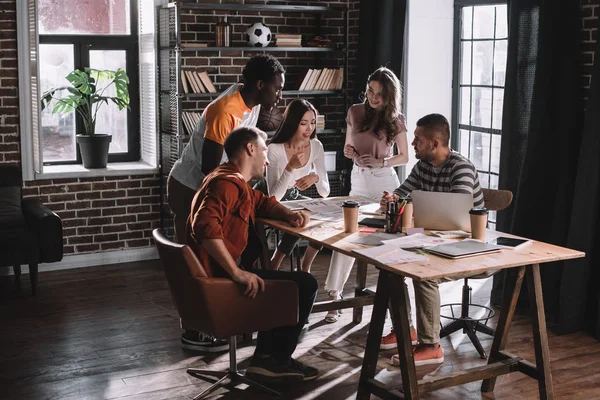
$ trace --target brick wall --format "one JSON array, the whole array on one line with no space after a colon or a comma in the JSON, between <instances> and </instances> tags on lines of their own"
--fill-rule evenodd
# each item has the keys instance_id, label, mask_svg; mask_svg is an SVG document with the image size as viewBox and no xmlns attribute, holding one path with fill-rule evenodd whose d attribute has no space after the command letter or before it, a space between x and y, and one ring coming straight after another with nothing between
<instances>
[{"instance_id":1,"label":"brick wall","mask_svg":"<svg viewBox=\"0 0 600 400\"><path fill-rule=\"evenodd\" d=\"M587 94L590 88L592 72L595 54L596 43L598 34L598 19L600 11L600 0L581 0L582 14L582 36L583 70L582 85L585 92L584 96L587 100Z\"/></svg>"},{"instance_id":2,"label":"brick wall","mask_svg":"<svg viewBox=\"0 0 600 400\"><path fill-rule=\"evenodd\" d=\"M160 225L159 211L160 195L158 176L124 176L120 177L65 179L26 182L24 195L39 197L63 218L65 254L75 254L146 247L151 246L151 230ZM20 164L17 52L16 41L16 0L0 0L0 163ZM351 0L350 5L349 84L353 88L358 32L358 0ZM306 29L309 22L301 18L284 18L278 15L264 15L265 21L275 32L294 33L298 30ZM231 62L225 63L211 59L207 61L209 67L223 74L223 83L233 82L245 60L235 59L232 54ZM310 62L303 58L294 59L294 52L287 55L274 54L281 58L289 72L288 85L298 84L297 79ZM334 100L326 99L319 104L319 109L335 117L341 126L345 113ZM340 34L342 27L339 20L323 21L321 35ZM341 149L344 140L339 134L320 138L328 149ZM213 37L214 24L207 26L190 22L194 31ZM321 5L332 5L346 2L345 1L317 2ZM252 18L240 17L240 23L247 24ZM289 4L309 4L306 2L290 1ZM192 61L198 63L190 65L202 65L203 61ZM339 60L322 60L326 62L339 62ZM264 1L246 1L256 3L264 3ZM193 107L204 107L201 103Z\"/></svg>"}]
</instances>

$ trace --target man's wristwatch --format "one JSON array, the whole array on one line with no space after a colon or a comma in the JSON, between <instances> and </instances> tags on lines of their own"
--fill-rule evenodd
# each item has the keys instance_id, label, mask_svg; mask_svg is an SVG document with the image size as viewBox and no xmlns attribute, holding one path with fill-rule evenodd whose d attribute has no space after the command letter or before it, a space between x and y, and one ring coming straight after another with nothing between
<instances>
[{"instance_id":1,"label":"man's wristwatch","mask_svg":"<svg viewBox=\"0 0 600 400\"><path fill-rule=\"evenodd\" d=\"M387 159L384 158L383 161L383 167L388 167L388 163L389 164Z\"/></svg>"}]
</instances>

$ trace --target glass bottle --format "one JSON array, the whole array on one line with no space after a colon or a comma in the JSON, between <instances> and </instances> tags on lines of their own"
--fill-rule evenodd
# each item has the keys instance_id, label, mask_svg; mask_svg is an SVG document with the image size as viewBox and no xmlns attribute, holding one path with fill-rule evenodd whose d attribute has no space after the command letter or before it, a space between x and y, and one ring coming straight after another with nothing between
<instances>
[{"instance_id":1,"label":"glass bottle","mask_svg":"<svg viewBox=\"0 0 600 400\"><path fill-rule=\"evenodd\" d=\"M227 21L227 17L218 17L215 29L216 39L216 47L230 47L230 30L231 25Z\"/></svg>"}]
</instances>

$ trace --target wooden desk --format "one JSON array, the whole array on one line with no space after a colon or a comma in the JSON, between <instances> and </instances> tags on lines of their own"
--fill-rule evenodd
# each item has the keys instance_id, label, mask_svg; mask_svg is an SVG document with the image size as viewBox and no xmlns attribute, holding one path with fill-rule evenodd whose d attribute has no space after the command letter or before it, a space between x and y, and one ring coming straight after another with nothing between
<instances>
[{"instance_id":1,"label":"wooden desk","mask_svg":"<svg viewBox=\"0 0 600 400\"><path fill-rule=\"evenodd\" d=\"M585 253L535 241L517 250L509 250L457 260L451 260L429 255L426 261L388 266L362 257L352 252L354 248L365 247L348 242L354 238L365 234L345 234L341 223L311 221L306 228L292 228L277 221L263 220L265 224L331 249L355 257L365 277L367 262L379 269L379 277L358 390L357 399L368 399L372 393L384 399L418 399L421 393L459 385L483 379L482 392L493 392L497 376L518 371L538 380L540 399L554 399L540 275L540 264L555 261L584 257ZM403 280L407 276L416 280L431 280L443 277L458 279L475 275L483 271L509 268L511 272L505 284L504 300L487 365L456 372L443 376L429 377L417 380L410 338L409 321L406 304L410 300ZM536 359L534 364L505 351L509 330L524 277L527 277L528 291L532 313L533 339ZM390 303L392 320L397 333L398 346L402 379L402 390L389 388L374 378L384 324L386 311ZM357 294L364 295L364 279L357 277ZM327 309L338 309L337 302L326 302L335 305Z\"/></svg>"}]
</instances>

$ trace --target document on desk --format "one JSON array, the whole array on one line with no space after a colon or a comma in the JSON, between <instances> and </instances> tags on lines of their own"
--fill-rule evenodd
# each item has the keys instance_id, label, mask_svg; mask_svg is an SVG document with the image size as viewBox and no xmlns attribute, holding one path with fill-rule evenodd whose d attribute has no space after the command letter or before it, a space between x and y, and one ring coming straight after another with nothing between
<instances>
[{"instance_id":1,"label":"document on desk","mask_svg":"<svg viewBox=\"0 0 600 400\"><path fill-rule=\"evenodd\" d=\"M310 214L310 219L324 221L338 221L343 220L343 215L340 211L337 211L333 212L324 212L320 213Z\"/></svg>"},{"instance_id":2,"label":"document on desk","mask_svg":"<svg viewBox=\"0 0 600 400\"><path fill-rule=\"evenodd\" d=\"M303 207L316 214L332 213L337 212L341 213L342 211L341 206L336 204L334 202L330 202L323 200L309 200L302 204Z\"/></svg>"},{"instance_id":3,"label":"document on desk","mask_svg":"<svg viewBox=\"0 0 600 400\"><path fill-rule=\"evenodd\" d=\"M364 249L356 249L352 251L384 264L389 265L404 263L424 261L428 259L426 256L406 251L393 245L385 245Z\"/></svg>"},{"instance_id":4,"label":"document on desk","mask_svg":"<svg viewBox=\"0 0 600 400\"><path fill-rule=\"evenodd\" d=\"M425 234L415 234L407 236L397 237L390 240L384 240L384 243L387 244L393 245L400 248L407 249L418 249L449 243L457 242L457 240L451 239L445 239L437 237L424 235Z\"/></svg>"},{"instance_id":5,"label":"document on desk","mask_svg":"<svg viewBox=\"0 0 600 400\"><path fill-rule=\"evenodd\" d=\"M370 204L361 205L359 209L359 213L363 214L374 215L382 215L383 213L380 208L380 204L378 203L368 203Z\"/></svg>"},{"instance_id":6,"label":"document on desk","mask_svg":"<svg viewBox=\"0 0 600 400\"><path fill-rule=\"evenodd\" d=\"M311 201L312 200L293 200L289 201L285 201L279 202L286 207L291 210L303 210L305 209L304 204Z\"/></svg>"},{"instance_id":7,"label":"document on desk","mask_svg":"<svg viewBox=\"0 0 600 400\"><path fill-rule=\"evenodd\" d=\"M396 234L391 234L383 232L376 232L365 236L359 237L351 241L351 243L358 244L368 245L373 246L379 246L383 245L385 241L390 241L399 236Z\"/></svg>"}]
</instances>

